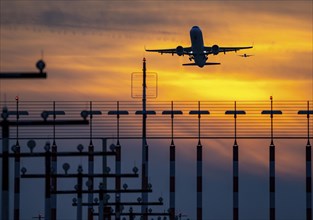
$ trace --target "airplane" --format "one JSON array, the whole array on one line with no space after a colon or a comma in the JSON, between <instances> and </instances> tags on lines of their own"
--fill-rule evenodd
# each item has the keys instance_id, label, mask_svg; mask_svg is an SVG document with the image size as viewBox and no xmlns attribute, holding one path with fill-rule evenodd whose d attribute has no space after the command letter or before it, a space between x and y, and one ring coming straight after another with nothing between
<instances>
[{"instance_id":1,"label":"airplane","mask_svg":"<svg viewBox=\"0 0 313 220\"><path fill-rule=\"evenodd\" d=\"M254 56L254 55L247 54L243 54L241 55L237 55L243 57L245 57L243 58Z\"/></svg>"},{"instance_id":2,"label":"airplane","mask_svg":"<svg viewBox=\"0 0 313 220\"><path fill-rule=\"evenodd\" d=\"M187 63L182 65L185 66L197 66L201 68L205 66L206 65L218 65L221 63L210 62L206 62L209 54L218 55L222 51L225 55L227 51L228 52L234 51L236 52L239 50L244 49L248 49L253 48L252 46L242 47L220 47L216 44L210 47L206 46L204 46L204 43L201 29L197 26L193 26L190 31L191 47L176 46L178 47L171 49L144 49L148 52L157 52L163 54L172 54L172 55L176 54L179 55L177 56L188 55L190 61L194 60L194 63Z\"/></svg>"}]
</instances>

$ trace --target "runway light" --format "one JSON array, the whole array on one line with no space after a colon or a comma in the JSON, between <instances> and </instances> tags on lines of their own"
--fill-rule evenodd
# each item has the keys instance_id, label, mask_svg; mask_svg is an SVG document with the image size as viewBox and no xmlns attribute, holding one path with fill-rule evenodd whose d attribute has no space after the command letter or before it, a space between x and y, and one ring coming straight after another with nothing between
<instances>
[{"instance_id":1,"label":"runway light","mask_svg":"<svg viewBox=\"0 0 313 220\"><path fill-rule=\"evenodd\" d=\"M210 112L206 110L200 110L202 111L194 110L192 111L189 112L190 115L199 114L197 115L201 114L199 115L206 114L210 114Z\"/></svg>"},{"instance_id":2,"label":"runway light","mask_svg":"<svg viewBox=\"0 0 313 220\"><path fill-rule=\"evenodd\" d=\"M155 115L156 113L156 112L151 110L149 111L136 111L135 114L138 115L142 114L146 114L149 115L147 114Z\"/></svg>"},{"instance_id":3,"label":"runway light","mask_svg":"<svg viewBox=\"0 0 313 220\"><path fill-rule=\"evenodd\" d=\"M105 200L108 201L110 199L110 195L108 194L105 195Z\"/></svg>"},{"instance_id":4,"label":"runway light","mask_svg":"<svg viewBox=\"0 0 313 220\"><path fill-rule=\"evenodd\" d=\"M164 115L178 114L182 115L180 114L183 114L183 112L178 110L174 111L170 111L166 110L161 113Z\"/></svg>"},{"instance_id":5,"label":"runway light","mask_svg":"<svg viewBox=\"0 0 313 220\"><path fill-rule=\"evenodd\" d=\"M110 111L109 110L108 115L128 115L129 114L128 111Z\"/></svg>"},{"instance_id":6,"label":"runway light","mask_svg":"<svg viewBox=\"0 0 313 220\"><path fill-rule=\"evenodd\" d=\"M240 115L241 114L242 115L246 114L246 112L241 110L236 111L232 110L229 110L224 113L226 114L235 115L233 114Z\"/></svg>"},{"instance_id":7,"label":"runway light","mask_svg":"<svg viewBox=\"0 0 313 220\"><path fill-rule=\"evenodd\" d=\"M313 110L308 110L310 111L305 110L302 110L298 111L298 114L302 115L303 114L307 115L308 114L313 114Z\"/></svg>"},{"instance_id":8,"label":"runway light","mask_svg":"<svg viewBox=\"0 0 313 220\"><path fill-rule=\"evenodd\" d=\"M138 168L136 166L133 168L133 171L136 175L138 172Z\"/></svg>"},{"instance_id":9,"label":"runway light","mask_svg":"<svg viewBox=\"0 0 313 220\"><path fill-rule=\"evenodd\" d=\"M141 197L138 197L137 199L138 203L141 203L142 200Z\"/></svg>"},{"instance_id":10,"label":"runway light","mask_svg":"<svg viewBox=\"0 0 313 220\"><path fill-rule=\"evenodd\" d=\"M126 183L124 184L123 185L123 189L126 190L127 190L128 186Z\"/></svg>"},{"instance_id":11,"label":"runway light","mask_svg":"<svg viewBox=\"0 0 313 220\"><path fill-rule=\"evenodd\" d=\"M79 165L77 171L78 173L82 173L83 171L83 169L81 165Z\"/></svg>"},{"instance_id":12,"label":"runway light","mask_svg":"<svg viewBox=\"0 0 313 220\"><path fill-rule=\"evenodd\" d=\"M25 175L27 171L28 170L24 167L22 167L21 171L23 176L24 175Z\"/></svg>"},{"instance_id":13,"label":"runway light","mask_svg":"<svg viewBox=\"0 0 313 220\"><path fill-rule=\"evenodd\" d=\"M264 110L260 113L263 114L282 114L282 111L278 110Z\"/></svg>"},{"instance_id":14,"label":"runway light","mask_svg":"<svg viewBox=\"0 0 313 220\"><path fill-rule=\"evenodd\" d=\"M62 167L64 169L65 173L66 174L67 174L69 169L70 169L70 165L68 163L64 163Z\"/></svg>"},{"instance_id":15,"label":"runway light","mask_svg":"<svg viewBox=\"0 0 313 220\"><path fill-rule=\"evenodd\" d=\"M47 153L50 149L50 143L51 142L47 141L44 147L44 149Z\"/></svg>"},{"instance_id":16,"label":"runway light","mask_svg":"<svg viewBox=\"0 0 313 220\"><path fill-rule=\"evenodd\" d=\"M104 190L104 184L103 183L99 183L99 188L100 190Z\"/></svg>"},{"instance_id":17,"label":"runway light","mask_svg":"<svg viewBox=\"0 0 313 220\"><path fill-rule=\"evenodd\" d=\"M33 149L35 148L36 144L37 143L33 140L29 140L27 143L28 148L29 148L31 153L33 153Z\"/></svg>"},{"instance_id":18,"label":"runway light","mask_svg":"<svg viewBox=\"0 0 313 220\"><path fill-rule=\"evenodd\" d=\"M110 167L106 167L105 171L107 175L108 174L109 174L111 170Z\"/></svg>"},{"instance_id":19,"label":"runway light","mask_svg":"<svg viewBox=\"0 0 313 220\"><path fill-rule=\"evenodd\" d=\"M36 68L41 72L39 73L43 73L43 71L46 65L44 61L43 60L39 60L36 64Z\"/></svg>"},{"instance_id":20,"label":"runway light","mask_svg":"<svg viewBox=\"0 0 313 220\"><path fill-rule=\"evenodd\" d=\"M83 151L84 147L82 144L80 144L77 146L77 150L81 153Z\"/></svg>"}]
</instances>

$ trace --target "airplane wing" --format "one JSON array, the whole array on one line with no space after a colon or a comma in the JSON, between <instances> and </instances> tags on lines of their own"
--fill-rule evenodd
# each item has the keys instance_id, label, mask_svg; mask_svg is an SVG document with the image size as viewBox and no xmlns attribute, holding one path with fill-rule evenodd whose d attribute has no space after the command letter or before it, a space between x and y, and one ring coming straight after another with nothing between
<instances>
[{"instance_id":1,"label":"airplane wing","mask_svg":"<svg viewBox=\"0 0 313 220\"><path fill-rule=\"evenodd\" d=\"M236 52L243 49L249 49L253 48L253 46L241 47L220 47L216 45L215 45L211 47L205 47L204 46L205 54L213 54L223 52L221 53L232 52L232 51Z\"/></svg>"},{"instance_id":2,"label":"airplane wing","mask_svg":"<svg viewBox=\"0 0 313 220\"><path fill-rule=\"evenodd\" d=\"M180 46L176 48L166 49L145 49L145 51L150 52L155 52L163 54L163 53L166 54L173 54L171 55L175 54L186 55L191 55L192 53L192 48L190 47L180 47Z\"/></svg>"},{"instance_id":3,"label":"airplane wing","mask_svg":"<svg viewBox=\"0 0 313 220\"><path fill-rule=\"evenodd\" d=\"M186 63L181 65L185 66L198 66L198 64L194 63ZM220 65L220 63L211 62L207 62L203 65Z\"/></svg>"}]
</instances>

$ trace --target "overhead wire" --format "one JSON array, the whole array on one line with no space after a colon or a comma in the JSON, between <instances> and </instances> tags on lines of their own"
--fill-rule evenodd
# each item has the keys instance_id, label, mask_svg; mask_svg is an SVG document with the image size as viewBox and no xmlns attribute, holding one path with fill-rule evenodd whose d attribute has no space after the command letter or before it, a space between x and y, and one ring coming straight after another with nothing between
<instances>
[{"instance_id":1,"label":"overhead wire","mask_svg":"<svg viewBox=\"0 0 313 220\"><path fill-rule=\"evenodd\" d=\"M279 101L275 100L273 110L281 110L283 114L274 116L274 136L289 137L306 137L307 129L306 117L297 114L298 110L307 110L307 101ZM270 103L261 101L237 101L237 110L246 110L246 115L240 115L237 119L237 135L239 138L244 137L253 137L268 136L270 133L270 119L269 115L262 115L261 111L270 109ZM206 137L231 137L234 133L233 118L228 115L225 115L225 111L234 109L233 102L229 102L201 101L201 110L208 110L210 114L201 116L201 136ZM169 137L171 133L171 119L163 114L162 116L162 111L171 109L171 101L154 101L152 102L147 102L147 110L152 110L156 111L156 115L148 115L147 120L147 137ZM101 111L102 115L95 117L93 121L93 138L99 138L104 137L113 138L117 129L116 119L108 115L109 111L116 110L116 102L112 101L94 101L92 103L94 111ZM175 116L175 138L192 137L197 137L197 118L189 114L190 110L197 110L197 101L179 101L175 103L175 110L180 110L184 114ZM119 109L128 111L129 115L121 117L119 123L120 138L135 137L140 137L142 124L140 116L135 114L136 111L141 110L141 101L119 101ZM83 120L81 116L81 111L86 110L86 101L72 101L57 101L58 110L64 111L65 115L58 116L57 120ZM51 102L37 101L19 101L19 109L30 112L28 116L23 117L23 121L42 120L41 115L42 111L51 111ZM89 126L83 125L75 126L70 125L66 126L57 126L55 136L58 138L75 137L80 138L90 137ZM19 126L20 138L43 138L51 135L51 127L47 126L31 126L33 127ZM9 110L14 108L14 102L7 102ZM11 129L12 138L16 132L16 129ZM313 103L311 100L309 109L313 109ZM53 120L52 116L47 120Z\"/></svg>"}]
</instances>

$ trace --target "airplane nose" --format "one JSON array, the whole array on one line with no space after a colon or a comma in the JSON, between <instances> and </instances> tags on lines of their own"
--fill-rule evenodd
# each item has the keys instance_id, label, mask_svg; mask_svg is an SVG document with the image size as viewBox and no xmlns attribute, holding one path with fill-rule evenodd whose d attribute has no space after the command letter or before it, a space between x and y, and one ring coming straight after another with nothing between
<instances>
[{"instance_id":1,"label":"airplane nose","mask_svg":"<svg viewBox=\"0 0 313 220\"><path fill-rule=\"evenodd\" d=\"M193 32L201 32L200 28L198 27L200 26L193 26L190 31Z\"/></svg>"}]
</instances>

